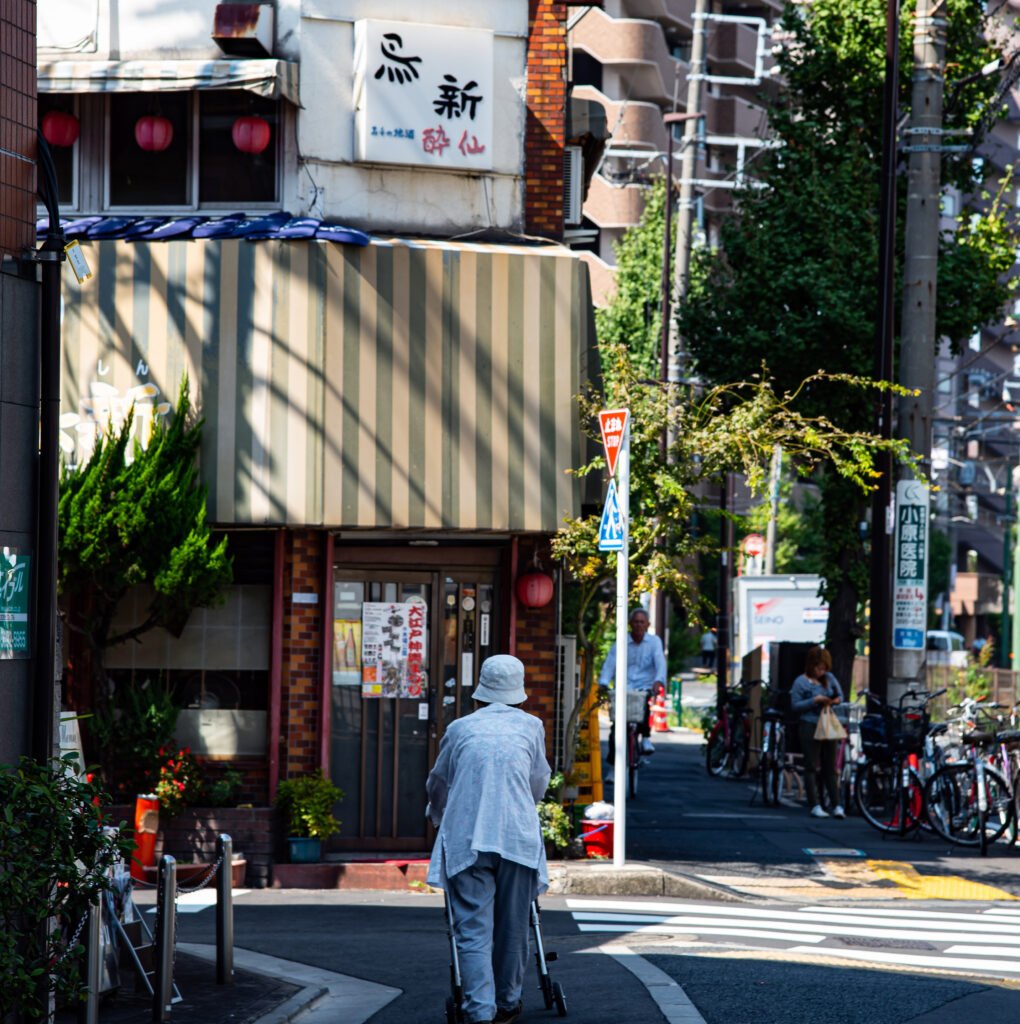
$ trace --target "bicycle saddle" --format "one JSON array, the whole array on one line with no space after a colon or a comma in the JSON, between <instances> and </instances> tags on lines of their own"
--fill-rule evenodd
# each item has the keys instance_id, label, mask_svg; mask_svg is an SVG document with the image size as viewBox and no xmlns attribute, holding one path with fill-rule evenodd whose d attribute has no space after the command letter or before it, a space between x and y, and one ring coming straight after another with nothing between
<instances>
[{"instance_id":1,"label":"bicycle saddle","mask_svg":"<svg viewBox=\"0 0 1020 1024\"><path fill-rule=\"evenodd\" d=\"M929 735L933 737L936 737L947 732L949 726L945 723L938 723L930 728Z\"/></svg>"},{"instance_id":2,"label":"bicycle saddle","mask_svg":"<svg viewBox=\"0 0 1020 1024\"><path fill-rule=\"evenodd\" d=\"M963 734L962 739L963 743L971 745L981 745L990 743L995 741L996 737L995 733L984 731L977 730Z\"/></svg>"},{"instance_id":3,"label":"bicycle saddle","mask_svg":"<svg viewBox=\"0 0 1020 1024\"><path fill-rule=\"evenodd\" d=\"M785 717L784 713L780 710L774 709L770 709L765 712L764 717L766 720L777 721L782 721Z\"/></svg>"},{"instance_id":4,"label":"bicycle saddle","mask_svg":"<svg viewBox=\"0 0 1020 1024\"><path fill-rule=\"evenodd\" d=\"M1014 729L1008 729L996 733L995 738L997 742L1007 743L1020 741L1020 730Z\"/></svg>"}]
</instances>

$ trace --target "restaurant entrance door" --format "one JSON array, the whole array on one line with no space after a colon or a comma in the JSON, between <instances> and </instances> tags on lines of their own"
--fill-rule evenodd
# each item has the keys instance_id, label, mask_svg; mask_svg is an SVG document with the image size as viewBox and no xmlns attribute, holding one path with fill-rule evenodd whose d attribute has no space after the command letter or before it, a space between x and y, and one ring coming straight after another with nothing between
<instances>
[{"instance_id":1,"label":"restaurant entrance door","mask_svg":"<svg viewBox=\"0 0 1020 1024\"><path fill-rule=\"evenodd\" d=\"M342 832L329 843L331 850L426 851L433 836L425 820L425 782L447 725L469 710L481 660L499 651L498 567L448 568L420 571L404 569L335 567L333 597L334 629L331 704L330 775L346 795L338 808ZM408 622L423 623L422 651L406 633ZM418 676L414 661L421 654L421 693L412 681ZM379 655L380 645L400 654ZM411 655L411 670L407 673L407 655Z\"/></svg>"}]
</instances>

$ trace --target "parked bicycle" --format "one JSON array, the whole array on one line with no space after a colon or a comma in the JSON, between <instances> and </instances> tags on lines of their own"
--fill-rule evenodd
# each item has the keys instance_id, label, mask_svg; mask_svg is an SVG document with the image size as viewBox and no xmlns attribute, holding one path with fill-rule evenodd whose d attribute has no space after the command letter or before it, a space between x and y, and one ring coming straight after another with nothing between
<instances>
[{"instance_id":1,"label":"parked bicycle","mask_svg":"<svg viewBox=\"0 0 1020 1024\"><path fill-rule=\"evenodd\" d=\"M708 735L706 753L706 769L711 776L720 776L726 771L735 776L743 775L746 769L750 746L750 724L748 710L748 699L741 686L727 689L727 698L720 710L718 720Z\"/></svg>"},{"instance_id":2,"label":"parked bicycle","mask_svg":"<svg viewBox=\"0 0 1020 1024\"><path fill-rule=\"evenodd\" d=\"M935 770L942 765L937 745L925 746L931 725L927 706L946 690L934 692L908 691L900 698L899 707L893 707L875 694L867 693L868 712L860 723L861 741L864 763L858 765L854 792L855 802L863 817L880 832L895 832L903 836L926 824L921 754L925 753Z\"/></svg>"},{"instance_id":3,"label":"parked bicycle","mask_svg":"<svg viewBox=\"0 0 1020 1024\"><path fill-rule=\"evenodd\" d=\"M977 846L982 856L986 856L988 846L1003 836L1016 822L1015 790L1011 781L992 765L995 759L1004 757L1007 772L1011 760L1007 747L1020 741L1020 732L1014 729L997 731L993 728L977 728L976 713L970 721L972 728L962 736L963 759L942 766L926 781L924 796L928 818L934 830L945 839L958 845ZM960 706L965 715L977 711L987 722L996 724L990 712L999 705L978 706L975 700Z\"/></svg>"}]
</instances>

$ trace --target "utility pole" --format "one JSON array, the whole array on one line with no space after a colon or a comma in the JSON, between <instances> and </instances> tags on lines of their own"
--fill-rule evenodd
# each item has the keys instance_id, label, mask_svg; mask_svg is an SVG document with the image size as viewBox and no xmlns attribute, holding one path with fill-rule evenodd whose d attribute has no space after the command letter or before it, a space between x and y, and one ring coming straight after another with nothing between
<instances>
[{"instance_id":1,"label":"utility pole","mask_svg":"<svg viewBox=\"0 0 1020 1024\"><path fill-rule=\"evenodd\" d=\"M686 116L681 165L681 180L677 216L677 226L674 257L673 307L678 309L688 293L690 273L690 257L693 221L693 199L697 152L696 141L699 129L702 88L705 71L705 56L708 8L708 0L696 0L693 16L693 35L686 103ZM670 319L668 326L669 338L667 366L668 383L672 386L678 386L686 374L686 357L675 319ZM667 434L667 443L671 449L676 439L676 428L671 419Z\"/></svg>"},{"instance_id":2,"label":"utility pole","mask_svg":"<svg viewBox=\"0 0 1020 1024\"><path fill-rule=\"evenodd\" d=\"M777 520L782 468L782 446L776 445L774 449L770 466L770 477L769 488L770 510L766 534L766 546L764 566L764 575L772 575L775 571L775 547L777 540Z\"/></svg>"},{"instance_id":3,"label":"utility pole","mask_svg":"<svg viewBox=\"0 0 1020 1024\"><path fill-rule=\"evenodd\" d=\"M905 149L909 154L900 357L900 384L914 392L898 398L898 433L922 459L925 468L930 470L934 380L935 326L940 192L946 19L935 12L944 11L945 0L918 0L915 14L911 114ZM897 495L895 549L893 553L894 578L891 676L902 683L923 680L925 672L925 636L927 621L927 570L930 527L926 489L905 483L914 479L908 467L901 467ZM914 495L912 505L901 503L908 486Z\"/></svg>"},{"instance_id":4,"label":"utility pole","mask_svg":"<svg viewBox=\"0 0 1020 1024\"><path fill-rule=\"evenodd\" d=\"M879 249L875 376L879 380L892 380L894 321L893 302L894 292L896 204L896 135L899 52L899 0L887 0L880 193ZM877 461L880 477L874 493L872 506L871 547L869 689L880 696L886 696L890 637L889 536L887 530L892 468L891 456L883 452ZM884 440L892 438L892 403L890 394L886 391L880 395L876 431Z\"/></svg>"}]
</instances>

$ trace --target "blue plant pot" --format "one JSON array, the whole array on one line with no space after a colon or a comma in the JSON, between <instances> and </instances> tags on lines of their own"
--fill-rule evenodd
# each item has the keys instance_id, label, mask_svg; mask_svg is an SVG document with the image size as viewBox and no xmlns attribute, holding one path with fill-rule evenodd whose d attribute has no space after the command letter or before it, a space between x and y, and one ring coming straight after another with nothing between
<instances>
[{"instance_id":1,"label":"blue plant pot","mask_svg":"<svg viewBox=\"0 0 1020 1024\"><path fill-rule=\"evenodd\" d=\"M300 837L288 837L290 863L318 863L321 853L321 840L316 838Z\"/></svg>"}]
</instances>

